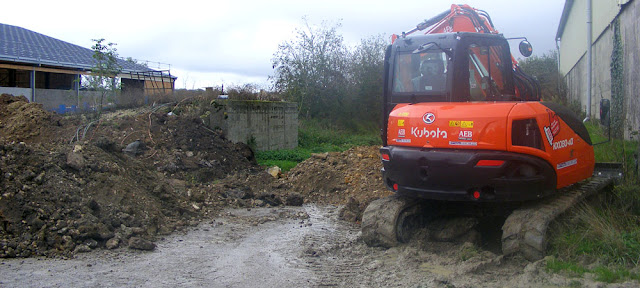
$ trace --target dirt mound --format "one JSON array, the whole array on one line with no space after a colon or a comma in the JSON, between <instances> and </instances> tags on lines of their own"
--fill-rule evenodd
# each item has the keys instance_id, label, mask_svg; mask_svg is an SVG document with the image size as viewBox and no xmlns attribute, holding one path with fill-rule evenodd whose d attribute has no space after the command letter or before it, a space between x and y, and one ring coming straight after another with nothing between
<instances>
[{"instance_id":1,"label":"dirt mound","mask_svg":"<svg viewBox=\"0 0 640 288\"><path fill-rule=\"evenodd\" d=\"M20 142L38 139L47 139L49 142L54 134L55 135L62 125L62 117L57 116L42 109L42 105L37 103L29 103L27 99L23 96L17 97L7 94L0 94L0 138L10 141L16 141Z\"/></svg>"},{"instance_id":2,"label":"dirt mound","mask_svg":"<svg viewBox=\"0 0 640 288\"><path fill-rule=\"evenodd\" d=\"M382 166L379 154L379 146L364 146L352 148L342 153L333 152L315 155L299 164L290 171L285 179L292 189L303 196L306 202L345 205L345 209L341 211L341 217L346 220L359 221L363 210L373 200L393 194L384 187L380 171Z\"/></svg>"},{"instance_id":3,"label":"dirt mound","mask_svg":"<svg viewBox=\"0 0 640 288\"><path fill-rule=\"evenodd\" d=\"M391 195L382 183L380 171L382 165L379 157L378 146L365 146L353 148L341 153L337 152L317 154L302 162L285 174L283 178L276 179L264 171L242 171L236 172L210 186L215 195L223 195L226 205L233 205L237 207L257 207L287 205L297 206L303 203L316 203L321 204L344 205L340 215L343 220L357 222L361 220L362 213L368 204L373 200Z\"/></svg>"},{"instance_id":4,"label":"dirt mound","mask_svg":"<svg viewBox=\"0 0 640 288\"><path fill-rule=\"evenodd\" d=\"M126 245L132 236L152 240L158 235L166 234L190 224L196 224L199 218L217 211L220 207L232 204L227 196L212 189L212 183L240 171L259 171L252 160L253 154L246 145L230 143L219 131L213 131L202 125L198 117L169 115L170 106L141 110L128 115L113 117L105 115L98 121L91 121L83 116L61 116L42 110L40 105L27 102L24 98L5 95L1 97L0 116L0 217L0 257L27 257L33 255L68 255L101 247L115 248Z\"/></svg>"}]
</instances>

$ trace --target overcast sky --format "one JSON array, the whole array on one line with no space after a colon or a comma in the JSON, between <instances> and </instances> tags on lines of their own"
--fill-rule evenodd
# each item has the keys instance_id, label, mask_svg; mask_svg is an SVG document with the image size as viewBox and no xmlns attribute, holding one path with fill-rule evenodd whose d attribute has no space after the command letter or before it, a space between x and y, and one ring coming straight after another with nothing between
<instances>
[{"instance_id":1,"label":"overcast sky","mask_svg":"<svg viewBox=\"0 0 640 288\"><path fill-rule=\"evenodd\" d=\"M418 23L450 8L450 2L438 0L351 1L347 0L267 0L263 1L239 0L191 1L187 0L157 1L34 1L4 1L0 23L18 26L68 42L88 48L93 45L92 39L105 38L107 42L116 43L120 57L163 63L162 67L150 62L150 68L171 69L171 73L178 77L175 87L188 89L212 86L254 83L268 88L267 76L273 75L271 59L279 44L295 37L295 29L301 27L305 15L310 24L319 24L323 21L343 24L339 31L349 45L355 46L361 39L380 34L389 40L391 34L410 30ZM469 0L461 2L489 13L497 30L509 37L526 36L533 46L535 55L541 55L555 49L555 36L564 4L562 0L519 1L515 0ZM511 46L517 45L518 41L511 41Z\"/></svg>"}]
</instances>

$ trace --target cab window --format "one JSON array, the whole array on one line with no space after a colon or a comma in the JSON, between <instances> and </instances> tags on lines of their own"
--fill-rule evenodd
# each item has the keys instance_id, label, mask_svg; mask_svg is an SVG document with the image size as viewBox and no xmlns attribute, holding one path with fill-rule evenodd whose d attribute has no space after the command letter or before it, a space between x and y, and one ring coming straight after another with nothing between
<instances>
[{"instance_id":1,"label":"cab window","mask_svg":"<svg viewBox=\"0 0 640 288\"><path fill-rule=\"evenodd\" d=\"M446 54L441 51L433 51L435 52L415 53L400 53L396 59L394 68L393 91L395 93L411 92L412 93L417 92L430 93L432 92L440 94L446 90L447 70L447 59Z\"/></svg>"},{"instance_id":2,"label":"cab window","mask_svg":"<svg viewBox=\"0 0 640 288\"><path fill-rule=\"evenodd\" d=\"M508 94L506 79L503 76L503 69L511 69L511 63L504 63L502 55L505 53L505 46L491 46L472 44L468 47L469 71L469 84L471 100L474 101L495 100L504 94Z\"/></svg>"}]
</instances>

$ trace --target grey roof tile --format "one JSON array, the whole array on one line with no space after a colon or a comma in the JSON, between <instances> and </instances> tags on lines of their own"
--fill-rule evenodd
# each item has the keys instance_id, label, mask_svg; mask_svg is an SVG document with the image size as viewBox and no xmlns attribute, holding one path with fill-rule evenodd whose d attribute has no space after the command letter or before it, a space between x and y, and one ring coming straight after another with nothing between
<instances>
[{"instance_id":1,"label":"grey roof tile","mask_svg":"<svg viewBox=\"0 0 640 288\"><path fill-rule=\"evenodd\" d=\"M20 27L0 23L0 60L33 64L42 64L75 69L90 70L93 66L95 61L92 56L93 50L76 45L60 40ZM133 72L156 71L141 65L132 63L119 58L118 62L123 69L123 72Z\"/></svg>"}]
</instances>

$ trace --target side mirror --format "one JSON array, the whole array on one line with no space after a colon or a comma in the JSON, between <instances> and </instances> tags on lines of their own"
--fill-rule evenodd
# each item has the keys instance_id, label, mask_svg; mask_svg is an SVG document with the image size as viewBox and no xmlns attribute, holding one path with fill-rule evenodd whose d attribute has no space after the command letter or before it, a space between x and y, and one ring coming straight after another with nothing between
<instances>
[{"instance_id":1,"label":"side mirror","mask_svg":"<svg viewBox=\"0 0 640 288\"><path fill-rule=\"evenodd\" d=\"M528 57L532 55L532 45L526 40L524 40L520 42L519 46L519 50L521 54L525 57Z\"/></svg>"},{"instance_id":2,"label":"side mirror","mask_svg":"<svg viewBox=\"0 0 640 288\"><path fill-rule=\"evenodd\" d=\"M608 99L601 99L600 104L600 123L605 126L608 126L610 117L609 115L610 109L610 100Z\"/></svg>"}]
</instances>

